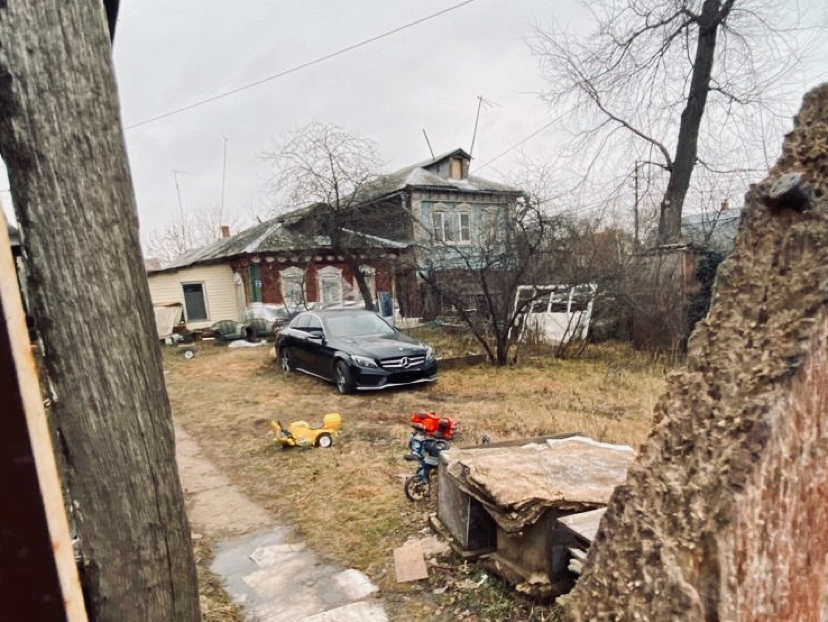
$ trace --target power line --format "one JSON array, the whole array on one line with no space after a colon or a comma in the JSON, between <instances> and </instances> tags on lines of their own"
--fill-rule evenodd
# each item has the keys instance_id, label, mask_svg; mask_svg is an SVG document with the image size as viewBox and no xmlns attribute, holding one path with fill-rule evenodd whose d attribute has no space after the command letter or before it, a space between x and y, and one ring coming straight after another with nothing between
<instances>
[{"instance_id":1,"label":"power line","mask_svg":"<svg viewBox=\"0 0 828 622\"><path fill-rule=\"evenodd\" d=\"M293 67L273 75L246 84L242 86L161 114L125 127L125 130L129 130L158 121L224 98L296 72L323 62L372 43L460 8L476 0L465 0L457 4L427 16L341 49L335 52L324 55L313 60Z\"/></svg>"},{"instance_id":2,"label":"power line","mask_svg":"<svg viewBox=\"0 0 828 622\"><path fill-rule=\"evenodd\" d=\"M476 168L477 172L478 171L492 164L496 161L524 144L533 138L546 130L562 119L565 116L571 112L568 110L553 119L543 126L533 132L517 143L511 146L493 158Z\"/></svg>"}]
</instances>

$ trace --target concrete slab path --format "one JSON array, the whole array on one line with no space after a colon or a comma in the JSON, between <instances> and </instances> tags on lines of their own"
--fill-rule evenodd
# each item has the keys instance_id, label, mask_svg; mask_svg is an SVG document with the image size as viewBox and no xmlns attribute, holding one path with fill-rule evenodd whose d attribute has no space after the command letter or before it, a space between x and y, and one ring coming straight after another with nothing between
<instances>
[{"instance_id":1,"label":"concrete slab path","mask_svg":"<svg viewBox=\"0 0 828 622\"><path fill-rule=\"evenodd\" d=\"M377 589L365 575L356 569L345 569L324 563L301 542L297 542L289 529L274 524L268 513L241 493L203 454L194 439L182 429L176 426L177 459L182 484L189 500L189 518L194 529L211 537L215 555L211 570L223 579L231 596L244 607L251 622L388 622L384 607L377 595Z\"/></svg>"}]
</instances>

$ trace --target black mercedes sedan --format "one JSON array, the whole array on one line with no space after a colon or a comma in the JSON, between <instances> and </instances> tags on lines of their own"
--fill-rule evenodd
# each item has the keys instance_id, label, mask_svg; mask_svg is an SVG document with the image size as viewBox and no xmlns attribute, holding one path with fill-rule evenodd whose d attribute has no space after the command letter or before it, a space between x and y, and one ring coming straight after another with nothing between
<instances>
[{"instance_id":1,"label":"black mercedes sedan","mask_svg":"<svg viewBox=\"0 0 828 622\"><path fill-rule=\"evenodd\" d=\"M278 335L275 347L280 366L286 373L300 371L334 383L342 394L436 381L437 365L431 347L401 333L374 312L365 310L330 310L326 311L307 311L299 314Z\"/></svg>"}]
</instances>

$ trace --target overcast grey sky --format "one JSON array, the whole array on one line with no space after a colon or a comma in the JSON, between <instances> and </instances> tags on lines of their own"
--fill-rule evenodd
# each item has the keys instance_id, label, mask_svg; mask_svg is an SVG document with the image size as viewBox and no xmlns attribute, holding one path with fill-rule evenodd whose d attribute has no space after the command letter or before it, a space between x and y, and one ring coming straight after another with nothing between
<instances>
[{"instance_id":1,"label":"overcast grey sky","mask_svg":"<svg viewBox=\"0 0 828 622\"><path fill-rule=\"evenodd\" d=\"M172 170L178 170L182 201L186 209L203 208L221 201L224 136L227 140L226 210L246 218L267 211L267 199L261 191L269 169L258 157L290 130L313 121L331 122L376 141L389 171L430 157L422 129L426 130L436 153L471 146L479 94L498 105L483 108L475 148L475 164L483 164L546 123L551 113L535 94L543 85L525 38L536 21L548 19L551 3L541 0L476 0L367 45L195 109L125 131L144 233L164 225L179 212ZM273 75L461 4L461 0L420 0L412 3L375 0L286 2L194 0L124 0L114 50L125 128L157 115ZM555 4L559 18L569 11L567 1ZM493 165L480 173L499 177Z\"/></svg>"},{"instance_id":2,"label":"overcast grey sky","mask_svg":"<svg viewBox=\"0 0 828 622\"><path fill-rule=\"evenodd\" d=\"M482 109L471 172L500 181L514 169L519 150L497 157L545 126L556 114L536 95L545 86L526 41L536 23L583 23L583 10L575 0L421 0L414 2L378 0L309 0L292 2L255 0L122 0L114 53L127 144L143 237L175 220L179 210L173 171L177 170L182 202L188 212L221 203L224 136L227 140L225 211L247 223L269 209L263 186L269 168L258 158L288 131L314 121L334 123L377 142L388 172L430 157L422 129L427 132L435 153L471 146L479 95L496 104ZM141 125L146 120L269 77L441 12L445 13L319 63L181 113ZM542 132L523 145L538 158L555 149L552 135ZM0 170L0 190L8 186ZM806 0L822 6L826 0Z\"/></svg>"}]
</instances>

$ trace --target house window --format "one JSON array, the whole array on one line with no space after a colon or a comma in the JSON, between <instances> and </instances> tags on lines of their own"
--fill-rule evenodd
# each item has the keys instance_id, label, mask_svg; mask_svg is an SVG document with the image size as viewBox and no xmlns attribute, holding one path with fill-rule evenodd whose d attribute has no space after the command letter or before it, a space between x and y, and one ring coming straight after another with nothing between
<instances>
[{"instance_id":1,"label":"house window","mask_svg":"<svg viewBox=\"0 0 828 622\"><path fill-rule=\"evenodd\" d=\"M457 214L458 232L457 241L467 243L471 241L471 236L470 213L466 211L462 211Z\"/></svg>"},{"instance_id":2,"label":"house window","mask_svg":"<svg viewBox=\"0 0 828 622\"><path fill-rule=\"evenodd\" d=\"M438 241L449 243L455 242L458 238L458 223L457 214L438 212L440 228L437 236ZM438 231L436 227L434 231Z\"/></svg>"},{"instance_id":3,"label":"house window","mask_svg":"<svg viewBox=\"0 0 828 622\"><path fill-rule=\"evenodd\" d=\"M195 321L206 320L209 318L207 310L207 306L203 283L182 283L183 292L186 317L186 321Z\"/></svg>"},{"instance_id":4,"label":"house window","mask_svg":"<svg viewBox=\"0 0 828 622\"><path fill-rule=\"evenodd\" d=\"M282 298L285 304L296 305L303 303L304 299L304 273L302 269L296 267L293 267L280 271L280 277Z\"/></svg>"},{"instance_id":5,"label":"house window","mask_svg":"<svg viewBox=\"0 0 828 622\"><path fill-rule=\"evenodd\" d=\"M321 297L321 303L324 305L337 305L342 303L342 283L341 270L328 266L320 271L319 276L319 281Z\"/></svg>"},{"instance_id":6,"label":"house window","mask_svg":"<svg viewBox=\"0 0 828 622\"><path fill-rule=\"evenodd\" d=\"M444 213L440 211L432 212L432 229L434 241L439 242L445 241L444 224Z\"/></svg>"},{"instance_id":7,"label":"house window","mask_svg":"<svg viewBox=\"0 0 828 622\"><path fill-rule=\"evenodd\" d=\"M262 302L262 289L261 266L258 264L253 264L249 266L248 271L250 290L250 302Z\"/></svg>"},{"instance_id":8,"label":"house window","mask_svg":"<svg viewBox=\"0 0 828 622\"><path fill-rule=\"evenodd\" d=\"M483 215L484 219L483 228L486 237L486 241L491 242L496 242L499 236L498 225L498 213L496 208L487 208Z\"/></svg>"},{"instance_id":9,"label":"house window","mask_svg":"<svg viewBox=\"0 0 828 622\"><path fill-rule=\"evenodd\" d=\"M437 203L432 212L432 233L434 242L457 243L466 244L471 242L471 209L466 203L460 205L458 211L447 210L445 204Z\"/></svg>"}]
</instances>

